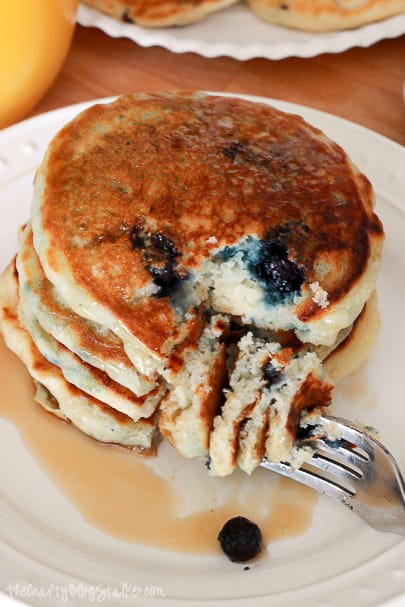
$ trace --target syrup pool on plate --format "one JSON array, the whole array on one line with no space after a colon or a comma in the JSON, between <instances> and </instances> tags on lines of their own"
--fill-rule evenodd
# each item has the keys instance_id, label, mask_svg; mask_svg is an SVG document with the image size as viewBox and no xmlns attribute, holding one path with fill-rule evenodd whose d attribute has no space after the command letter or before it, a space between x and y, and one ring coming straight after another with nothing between
<instances>
[{"instance_id":1,"label":"syrup pool on plate","mask_svg":"<svg viewBox=\"0 0 405 607\"><path fill-rule=\"evenodd\" d=\"M0 366L3 377L0 388L0 415L13 423L18 429L27 448L45 470L48 476L91 525L116 538L167 550L197 554L219 554L217 535L225 521L234 516L241 515L251 519L260 526L265 543L301 534L309 528L318 494L307 488L259 468L251 477L239 472L225 478L210 478L202 462L181 458L166 442L160 445L157 458L146 458L118 446L101 444L80 433L77 429L45 412L33 399L34 390L32 382L22 363L9 351L0 336Z\"/></svg>"}]
</instances>

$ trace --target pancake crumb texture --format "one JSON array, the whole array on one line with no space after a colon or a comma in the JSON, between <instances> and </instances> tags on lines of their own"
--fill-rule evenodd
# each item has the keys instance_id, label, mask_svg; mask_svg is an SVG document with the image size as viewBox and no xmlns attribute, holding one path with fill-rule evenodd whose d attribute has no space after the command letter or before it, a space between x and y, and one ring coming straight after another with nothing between
<instances>
[{"instance_id":1,"label":"pancake crumb texture","mask_svg":"<svg viewBox=\"0 0 405 607\"><path fill-rule=\"evenodd\" d=\"M238 467L250 475L264 457L298 467L312 454L311 437L323 432L320 416L332 402L332 381L356 368L366 357L378 328L374 288L382 251L383 229L373 210L373 188L338 145L297 116L286 114L266 105L199 93L161 93L123 96L109 105L95 105L78 116L55 136L36 175L31 220L19 232L19 252L0 278L0 327L7 345L21 358L36 384L35 399L45 410L74 425L97 440L119 444L146 455L155 454L160 440L166 438L183 457L200 457L211 475L226 476Z\"/></svg>"}]
</instances>

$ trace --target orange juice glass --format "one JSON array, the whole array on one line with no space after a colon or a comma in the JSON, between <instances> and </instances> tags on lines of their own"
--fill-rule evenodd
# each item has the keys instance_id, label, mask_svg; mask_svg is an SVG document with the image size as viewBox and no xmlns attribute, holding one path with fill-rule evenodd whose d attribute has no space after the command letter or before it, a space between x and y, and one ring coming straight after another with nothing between
<instances>
[{"instance_id":1,"label":"orange juice glass","mask_svg":"<svg viewBox=\"0 0 405 607\"><path fill-rule=\"evenodd\" d=\"M69 48L74 27L78 0L0 0L0 129L22 118L39 100L51 84L62 64Z\"/></svg>"}]
</instances>

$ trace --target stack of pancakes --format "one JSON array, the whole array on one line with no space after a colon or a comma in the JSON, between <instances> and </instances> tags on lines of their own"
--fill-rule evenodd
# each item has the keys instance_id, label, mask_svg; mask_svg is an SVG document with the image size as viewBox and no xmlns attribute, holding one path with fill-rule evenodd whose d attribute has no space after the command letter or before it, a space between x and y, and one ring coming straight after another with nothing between
<instances>
[{"instance_id":1,"label":"stack of pancakes","mask_svg":"<svg viewBox=\"0 0 405 607\"><path fill-rule=\"evenodd\" d=\"M383 231L373 209L372 187L339 146L301 119L265 105L242 100L191 93L125 96L109 105L96 105L82 113L56 135L36 176L31 221L21 230L19 254L2 275L0 290L1 327L7 344L23 361L37 384L37 402L100 441L117 443L151 454L162 435L185 457L205 456L212 474L227 475L238 465L250 474L263 457L300 464L310 451L295 444L298 429L317 425L318 414L330 403L332 386L328 368L336 378L337 358L346 357L348 371L365 356L377 324L372 295L381 254Z\"/></svg>"},{"instance_id":2,"label":"stack of pancakes","mask_svg":"<svg viewBox=\"0 0 405 607\"><path fill-rule=\"evenodd\" d=\"M405 12L405 0L246 0L250 8L260 17L269 22L301 30L316 31L325 31L354 28L375 21L381 20L400 13ZM86 4L125 22L132 23L148 27L164 27L176 25L183 25L197 21L211 13L222 9L237 2L239 0L83 0Z\"/></svg>"}]
</instances>

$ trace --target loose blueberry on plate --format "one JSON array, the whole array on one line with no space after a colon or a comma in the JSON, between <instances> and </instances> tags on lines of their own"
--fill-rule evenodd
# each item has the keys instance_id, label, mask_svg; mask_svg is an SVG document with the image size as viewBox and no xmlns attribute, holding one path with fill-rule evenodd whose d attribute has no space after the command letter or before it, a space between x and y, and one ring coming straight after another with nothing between
<instances>
[{"instance_id":1,"label":"loose blueberry on plate","mask_svg":"<svg viewBox=\"0 0 405 607\"><path fill-rule=\"evenodd\" d=\"M229 520L225 523L218 536L218 540L224 553L234 562L243 562L253 558L261 551L262 545L262 536L259 527L254 523L248 519L242 516L238 516Z\"/></svg>"}]
</instances>

